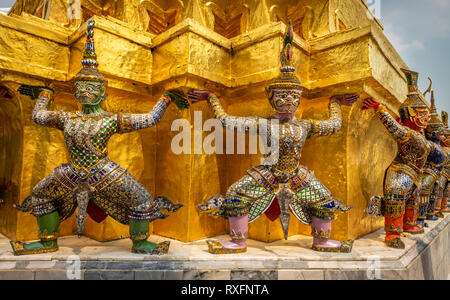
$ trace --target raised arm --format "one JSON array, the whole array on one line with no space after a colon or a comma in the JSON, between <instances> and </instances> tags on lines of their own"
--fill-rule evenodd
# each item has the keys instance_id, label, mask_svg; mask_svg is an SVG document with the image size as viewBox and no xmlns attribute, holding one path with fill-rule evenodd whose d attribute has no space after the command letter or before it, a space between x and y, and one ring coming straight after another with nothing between
<instances>
[{"instance_id":1,"label":"raised arm","mask_svg":"<svg viewBox=\"0 0 450 300\"><path fill-rule=\"evenodd\" d=\"M330 119L323 121L309 120L310 126L309 136L316 135L320 136L324 136L331 135L340 131L342 124L342 116L340 107L340 103L336 100L331 100L329 106L329 111Z\"/></svg>"},{"instance_id":2,"label":"raised arm","mask_svg":"<svg viewBox=\"0 0 450 300\"><path fill-rule=\"evenodd\" d=\"M172 101L180 110L190 107L186 98L183 94L176 90L170 90L165 92L165 93L160 99L150 112L145 114L141 114L119 113L117 116L117 120L116 133L123 133L130 132L136 130L147 128L154 126L159 123L167 108Z\"/></svg>"},{"instance_id":3,"label":"raised arm","mask_svg":"<svg viewBox=\"0 0 450 300\"><path fill-rule=\"evenodd\" d=\"M208 101L213 112L215 117L222 123L223 127L229 130L246 131L253 129L258 129L258 117L241 117L231 116L226 113L217 96L213 94L208 97Z\"/></svg>"},{"instance_id":4,"label":"raised arm","mask_svg":"<svg viewBox=\"0 0 450 300\"><path fill-rule=\"evenodd\" d=\"M376 114L390 134L399 142L404 142L408 140L411 136L412 130L402 125L394 119L391 115L387 110L386 107L377 101L372 99L366 99L363 106L363 110L371 109L375 110Z\"/></svg>"},{"instance_id":5,"label":"raised arm","mask_svg":"<svg viewBox=\"0 0 450 300\"><path fill-rule=\"evenodd\" d=\"M322 121L310 120L310 125L309 136L315 135L322 136L326 136L334 134L340 131L342 126L342 115L340 105L352 106L359 98L359 96L354 94L346 94L344 95L338 95L331 97L329 105L329 114L330 116L328 120Z\"/></svg>"},{"instance_id":6,"label":"raised arm","mask_svg":"<svg viewBox=\"0 0 450 300\"><path fill-rule=\"evenodd\" d=\"M37 98L32 114L32 118L34 122L40 125L55 128L62 130L64 129L64 123L63 118L65 114L63 111L50 111L49 108L50 104L53 100L53 90L49 88L42 87L28 86L24 85L19 88L18 92L24 95L30 96L33 100Z\"/></svg>"},{"instance_id":7,"label":"raised arm","mask_svg":"<svg viewBox=\"0 0 450 300\"><path fill-rule=\"evenodd\" d=\"M148 128L154 126L158 124L165 112L171 101L171 98L166 94L160 99L149 113L140 114L122 113L117 114L117 126L116 133L125 133L137 130Z\"/></svg>"},{"instance_id":8,"label":"raised arm","mask_svg":"<svg viewBox=\"0 0 450 300\"><path fill-rule=\"evenodd\" d=\"M258 130L259 122L259 117L243 117L231 116L226 113L217 96L209 91L203 91L195 90L190 92L189 92L188 96L191 101L196 102L206 100L208 101L215 117L217 119L221 122L223 127L229 130L236 130L241 132L248 131L251 129L255 129Z\"/></svg>"}]
</instances>

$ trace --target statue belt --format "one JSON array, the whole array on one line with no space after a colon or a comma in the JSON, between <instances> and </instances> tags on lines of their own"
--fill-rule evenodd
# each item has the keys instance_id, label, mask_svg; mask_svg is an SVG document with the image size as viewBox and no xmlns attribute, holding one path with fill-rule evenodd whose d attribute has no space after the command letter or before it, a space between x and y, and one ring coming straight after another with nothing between
<instances>
[{"instance_id":1,"label":"statue belt","mask_svg":"<svg viewBox=\"0 0 450 300\"><path fill-rule=\"evenodd\" d=\"M77 174L80 178L84 180L88 178L91 175L101 170L110 163L112 162L107 156L95 165L89 168L79 167L76 166L71 163L68 164L68 166L73 173Z\"/></svg>"},{"instance_id":2,"label":"statue belt","mask_svg":"<svg viewBox=\"0 0 450 300\"><path fill-rule=\"evenodd\" d=\"M297 192L305 188L310 182L312 178L313 174L303 167L299 166L298 168L291 172L286 173L286 177L284 178L279 177L281 174L274 174L271 167L262 165L263 166L254 167L246 172L261 185L265 189L270 192L276 192L279 190L280 184L287 184L293 192ZM286 181L284 182L281 181L286 179Z\"/></svg>"},{"instance_id":3,"label":"statue belt","mask_svg":"<svg viewBox=\"0 0 450 300\"><path fill-rule=\"evenodd\" d=\"M55 174L59 181L68 188L72 190L76 189L81 182L87 182L89 186L96 190L101 190L120 177L126 170L120 167L120 165L112 161L108 158L106 158L96 165L87 169L77 167L70 163L61 165L55 169Z\"/></svg>"},{"instance_id":4,"label":"statue belt","mask_svg":"<svg viewBox=\"0 0 450 300\"><path fill-rule=\"evenodd\" d=\"M450 179L450 169L446 167L442 172L442 175L448 179Z\"/></svg>"},{"instance_id":5,"label":"statue belt","mask_svg":"<svg viewBox=\"0 0 450 300\"><path fill-rule=\"evenodd\" d=\"M399 162L395 161L391 164L390 168L392 171L396 171L401 172L411 177L416 185L418 185L421 180L419 176L420 172L422 171L415 166L411 164L406 164Z\"/></svg>"},{"instance_id":6,"label":"statue belt","mask_svg":"<svg viewBox=\"0 0 450 300\"><path fill-rule=\"evenodd\" d=\"M280 183L286 183L292 178L297 175L297 174L299 170L299 163L296 168L289 170L280 170L276 169L273 165L271 168L271 171L272 173Z\"/></svg>"},{"instance_id":7,"label":"statue belt","mask_svg":"<svg viewBox=\"0 0 450 300\"><path fill-rule=\"evenodd\" d=\"M439 171L438 171L433 168L428 168L424 169L423 173L426 174L427 174L433 177L436 182L439 181L440 176Z\"/></svg>"}]
</instances>

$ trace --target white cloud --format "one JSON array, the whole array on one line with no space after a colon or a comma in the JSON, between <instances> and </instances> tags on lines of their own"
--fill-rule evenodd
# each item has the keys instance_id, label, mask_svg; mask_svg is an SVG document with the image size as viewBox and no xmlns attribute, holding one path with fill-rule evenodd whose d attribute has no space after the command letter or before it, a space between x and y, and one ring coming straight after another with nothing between
<instances>
[{"instance_id":1,"label":"white cloud","mask_svg":"<svg viewBox=\"0 0 450 300\"><path fill-rule=\"evenodd\" d=\"M450 51L450 0L382 0L382 10L381 21L385 28L385 34L399 53L405 62L411 69L420 73L419 84L421 90L425 90L428 86L427 76L433 77L433 88L435 91L438 103L438 109L450 111L450 82L448 78L448 71L450 68L450 61L447 56Z\"/></svg>"},{"instance_id":2,"label":"white cloud","mask_svg":"<svg viewBox=\"0 0 450 300\"><path fill-rule=\"evenodd\" d=\"M395 31L404 33L410 35L419 35L424 37L422 38L448 38L450 34L450 0L396 0L394 1L382 1L382 9L381 20L396 20L396 26Z\"/></svg>"},{"instance_id":3,"label":"white cloud","mask_svg":"<svg viewBox=\"0 0 450 300\"><path fill-rule=\"evenodd\" d=\"M423 42L416 40L408 40L408 37L399 32L395 30L393 25L389 23L384 24L385 31L384 32L395 48L401 53L409 52L414 51L421 51L425 50L425 46Z\"/></svg>"},{"instance_id":4,"label":"white cloud","mask_svg":"<svg viewBox=\"0 0 450 300\"><path fill-rule=\"evenodd\" d=\"M0 8L0 14L4 14L7 15L10 9L11 8Z\"/></svg>"},{"instance_id":5,"label":"white cloud","mask_svg":"<svg viewBox=\"0 0 450 300\"><path fill-rule=\"evenodd\" d=\"M447 0L433 0L430 2L432 2L438 6L442 9L450 9L450 2Z\"/></svg>"}]
</instances>

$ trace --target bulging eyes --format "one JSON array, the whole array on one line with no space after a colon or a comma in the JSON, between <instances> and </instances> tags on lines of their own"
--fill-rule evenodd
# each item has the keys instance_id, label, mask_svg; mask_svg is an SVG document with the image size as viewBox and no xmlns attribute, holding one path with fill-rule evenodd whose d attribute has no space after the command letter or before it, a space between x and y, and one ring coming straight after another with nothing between
<instances>
[{"instance_id":1,"label":"bulging eyes","mask_svg":"<svg viewBox=\"0 0 450 300\"><path fill-rule=\"evenodd\" d=\"M430 115L427 113L419 113L418 116L419 118L429 120L431 119L431 115Z\"/></svg>"},{"instance_id":2,"label":"bulging eyes","mask_svg":"<svg viewBox=\"0 0 450 300\"><path fill-rule=\"evenodd\" d=\"M94 85L87 83L78 82L77 84L76 82L76 88L79 90L83 90L89 92L94 92L100 88L99 86Z\"/></svg>"},{"instance_id":3,"label":"bulging eyes","mask_svg":"<svg viewBox=\"0 0 450 300\"><path fill-rule=\"evenodd\" d=\"M283 99L285 99L289 96L285 94L281 94L276 98ZM292 94L290 95L293 99L298 100L300 98L298 94Z\"/></svg>"}]
</instances>

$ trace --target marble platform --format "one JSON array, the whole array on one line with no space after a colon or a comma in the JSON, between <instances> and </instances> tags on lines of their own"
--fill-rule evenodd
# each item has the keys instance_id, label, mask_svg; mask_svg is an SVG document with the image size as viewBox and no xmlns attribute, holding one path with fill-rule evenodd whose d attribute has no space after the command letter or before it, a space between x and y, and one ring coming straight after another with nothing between
<instances>
[{"instance_id":1,"label":"marble platform","mask_svg":"<svg viewBox=\"0 0 450 300\"><path fill-rule=\"evenodd\" d=\"M406 249L402 250L390 249L384 245L384 233L382 229L358 239L355 243L351 254L342 254L320 253L310 250L312 238L305 236L295 236L286 241L277 241L270 244L249 240L247 253L230 255L210 255L204 240L187 243L171 240L170 252L164 256L154 256L133 254L129 252L131 245L131 240L121 240L102 243L83 237L63 237L59 239L60 250L54 253L20 256L13 256L8 239L0 235L0 280L15 279L117 279L213 280L241 280L254 279L258 280L339 279L450 279L450 256L449 252L450 240L450 213L445 218L434 222L428 221L429 225L424 234L405 237ZM169 239L153 235L150 240L157 242ZM228 236L221 236L214 239L223 240Z\"/></svg>"}]
</instances>

